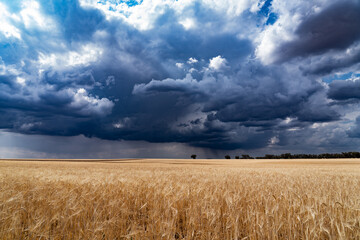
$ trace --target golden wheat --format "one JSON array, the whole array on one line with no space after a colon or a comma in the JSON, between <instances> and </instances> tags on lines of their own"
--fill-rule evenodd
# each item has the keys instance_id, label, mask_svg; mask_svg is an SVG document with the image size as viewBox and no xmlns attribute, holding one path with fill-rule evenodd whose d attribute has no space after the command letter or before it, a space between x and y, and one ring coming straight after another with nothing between
<instances>
[{"instance_id":1,"label":"golden wheat","mask_svg":"<svg viewBox=\"0 0 360 240\"><path fill-rule=\"evenodd\" d=\"M145 160L111 161L98 162L36 162L0 161L0 239L360 239L360 160L224 160Z\"/></svg>"}]
</instances>

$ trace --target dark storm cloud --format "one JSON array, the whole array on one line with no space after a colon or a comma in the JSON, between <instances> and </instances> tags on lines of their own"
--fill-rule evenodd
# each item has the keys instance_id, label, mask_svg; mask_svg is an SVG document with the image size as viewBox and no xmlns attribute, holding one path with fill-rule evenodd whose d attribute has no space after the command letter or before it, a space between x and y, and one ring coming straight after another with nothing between
<instances>
[{"instance_id":1,"label":"dark storm cloud","mask_svg":"<svg viewBox=\"0 0 360 240\"><path fill-rule=\"evenodd\" d=\"M196 99L197 103L203 102L202 112L207 112L216 111L215 117L222 122L231 122L246 123L248 127L253 122L255 126L259 126L259 122L270 121L275 121L289 117L297 118L302 121L330 121L338 119L338 115L326 104L317 102L311 99L318 98L317 94L324 91L323 87L315 82L312 82L307 79L300 79L311 84L308 87L296 86L300 89L293 89L291 85L294 80L289 79L294 76L280 69L261 67L256 63L252 63L247 66L250 69L243 69L235 75L225 75L212 72L205 73L202 80L196 80L189 74L183 79L177 79L153 80L147 84L135 85L133 94L149 94L176 93L174 97L181 95L183 98ZM255 77L251 72L253 68L257 69ZM245 73L249 72L250 76Z\"/></svg>"},{"instance_id":2,"label":"dark storm cloud","mask_svg":"<svg viewBox=\"0 0 360 240\"><path fill-rule=\"evenodd\" d=\"M341 50L345 49L360 39L360 3L357 1L339 1L320 12L305 19L298 27L295 32L298 39L284 44L278 49L279 61L285 61L295 57L305 57L311 55L324 53L330 50Z\"/></svg>"},{"instance_id":3,"label":"dark storm cloud","mask_svg":"<svg viewBox=\"0 0 360 240\"><path fill-rule=\"evenodd\" d=\"M21 39L0 38L0 85L0 128L19 133L60 136L83 136L111 140L145 141L155 143L184 143L190 146L215 149L255 149L266 148L277 142L285 146L288 138L286 132L295 129L305 129L316 123L329 123L340 119L340 114L328 102L325 86L312 77L305 76L299 68L290 64L265 66L255 58L256 36L261 30L259 22L266 25L272 9L270 0L259 11L246 9L243 13L230 17L226 13L197 2L188 6L184 14L194 21L195 28L188 28L179 22L181 16L168 6L154 19L147 20L155 25L143 30L129 23L129 19L109 16L94 7L84 7L77 1L42 1L41 8L44 14L51 17L55 23L52 30L36 26L28 29L22 22L15 25L21 31ZM346 48L359 38L359 3L349 1L331 6L301 23L296 32L303 41L287 43L282 54L283 59L322 53L329 50ZM335 93L342 87L330 85L329 97L338 100ZM358 59L354 59L344 66L353 64ZM12 9L17 15L20 7ZM332 71L340 64L335 62Z\"/></svg>"},{"instance_id":4,"label":"dark storm cloud","mask_svg":"<svg viewBox=\"0 0 360 240\"><path fill-rule=\"evenodd\" d=\"M329 56L316 63L312 63L312 65L304 68L304 73L307 74L325 75L331 73L335 72L338 70L345 69L353 66L359 63L360 63L360 51L356 49L353 49L350 54L344 54L342 53L340 57L337 54L335 57L331 56Z\"/></svg>"},{"instance_id":5,"label":"dark storm cloud","mask_svg":"<svg viewBox=\"0 0 360 240\"><path fill-rule=\"evenodd\" d=\"M185 31L185 29L178 25L172 26L166 25L174 29L174 34L169 34L168 28L165 33L161 33L159 37L164 45L158 47L161 47L160 56L164 58L174 57L185 60L190 57L210 59L211 57L221 55L230 59L236 59L249 54L253 47L250 41L246 39L240 39L235 36L227 34L222 34L209 37L210 36L202 36L192 32Z\"/></svg>"},{"instance_id":6,"label":"dark storm cloud","mask_svg":"<svg viewBox=\"0 0 360 240\"><path fill-rule=\"evenodd\" d=\"M330 83L329 86L328 96L332 99L342 101L352 99L360 99L360 81L359 79L355 79L353 80L336 80Z\"/></svg>"},{"instance_id":7,"label":"dark storm cloud","mask_svg":"<svg viewBox=\"0 0 360 240\"><path fill-rule=\"evenodd\" d=\"M347 132L348 136L352 138L360 138L360 117L357 117L355 122L355 126L354 126L348 131Z\"/></svg>"},{"instance_id":8,"label":"dark storm cloud","mask_svg":"<svg viewBox=\"0 0 360 240\"><path fill-rule=\"evenodd\" d=\"M79 70L75 72L73 70L57 71L45 71L41 80L44 84L49 84L55 88L56 88L56 92L66 88L73 87L87 87L92 86L95 84L95 80L91 70L85 69L83 70Z\"/></svg>"},{"instance_id":9,"label":"dark storm cloud","mask_svg":"<svg viewBox=\"0 0 360 240\"><path fill-rule=\"evenodd\" d=\"M303 127L316 122L331 122L339 119L339 114L329 105L321 100L326 96L324 88L319 84L306 78L293 79L293 73L288 73L280 68L264 67L253 61L236 74L225 74L206 70L201 80L196 80L189 74L183 79L175 79L153 80L146 84L135 85L133 93L148 99L151 103L153 98L161 98L165 100L167 107L160 101L155 105L159 109L171 109L167 97L171 98L174 108L181 109L183 113L190 114L192 104L200 106L197 111L208 114L206 120L201 123L202 127L197 128L191 125L192 121L182 122L176 126L184 129L177 131L172 129L174 136L170 139L185 137L186 141L196 146L233 149L240 148L263 147L267 145L273 133L278 130L297 127ZM242 141L236 138L244 134L239 126L251 129L245 133L246 139ZM177 113L170 113L177 118L182 116ZM171 124L174 120L166 122L171 130ZM299 81L303 81L302 86L295 83ZM283 123L288 118L293 120ZM154 118L150 123L158 121ZM257 70L254 76L253 69ZM236 133L234 137L230 132ZM196 139L195 143L190 142Z\"/></svg>"}]
</instances>

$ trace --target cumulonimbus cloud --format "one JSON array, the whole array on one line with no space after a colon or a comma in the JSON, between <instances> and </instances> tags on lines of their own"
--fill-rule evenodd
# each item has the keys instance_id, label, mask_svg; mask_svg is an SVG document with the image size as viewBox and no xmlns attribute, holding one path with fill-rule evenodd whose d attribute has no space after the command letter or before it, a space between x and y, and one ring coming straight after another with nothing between
<instances>
[{"instance_id":1,"label":"cumulonimbus cloud","mask_svg":"<svg viewBox=\"0 0 360 240\"><path fill-rule=\"evenodd\" d=\"M327 144L322 136L328 136L329 129L326 124L332 124L337 131L343 126L342 120L348 113L337 104L347 99L357 99L357 81L335 81L330 84L321 80L332 73L340 71L355 71L360 61L358 56L360 7L358 1L316 1L312 4L293 1L226 1L219 5L218 1L164 1L144 1L130 6L124 2L119 4L105 1L75 0L64 4L59 2L35 1L36 16L28 14L31 9L25 0L20 8L10 3L0 3L5 6L0 10L0 41L3 45L0 49L0 128L27 134L72 136L81 135L112 140L138 140L161 143L170 142L185 143L192 146L222 149L245 149L272 148L297 142L291 138L295 136L305 144L317 139ZM49 19L49 26L39 24L38 19ZM267 18L272 13L277 16L270 25ZM309 141L301 132L316 136ZM352 119L353 125L358 124Z\"/></svg>"}]
</instances>

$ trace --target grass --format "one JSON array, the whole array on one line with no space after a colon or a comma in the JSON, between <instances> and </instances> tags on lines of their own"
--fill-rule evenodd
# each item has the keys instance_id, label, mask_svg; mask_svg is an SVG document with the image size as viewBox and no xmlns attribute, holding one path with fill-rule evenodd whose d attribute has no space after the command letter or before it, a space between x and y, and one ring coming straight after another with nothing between
<instances>
[{"instance_id":1,"label":"grass","mask_svg":"<svg viewBox=\"0 0 360 240\"><path fill-rule=\"evenodd\" d=\"M43 161L0 161L0 239L360 239L360 160L353 159L333 160L179 160L141 159L133 160L72 161L65 162Z\"/></svg>"}]
</instances>

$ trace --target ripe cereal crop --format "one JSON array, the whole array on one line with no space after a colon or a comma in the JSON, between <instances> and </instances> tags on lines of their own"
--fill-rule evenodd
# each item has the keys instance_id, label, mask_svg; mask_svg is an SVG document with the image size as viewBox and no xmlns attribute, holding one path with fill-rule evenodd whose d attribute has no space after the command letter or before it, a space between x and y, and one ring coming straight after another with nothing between
<instances>
[{"instance_id":1,"label":"ripe cereal crop","mask_svg":"<svg viewBox=\"0 0 360 240\"><path fill-rule=\"evenodd\" d=\"M72 160L54 161L50 160L28 161L0 160L0 239L360 239L360 159L313 160L216 160L144 159L126 160Z\"/></svg>"}]
</instances>

